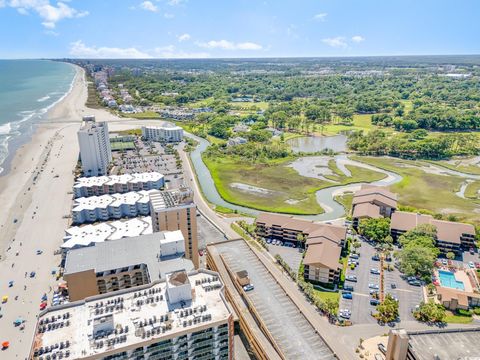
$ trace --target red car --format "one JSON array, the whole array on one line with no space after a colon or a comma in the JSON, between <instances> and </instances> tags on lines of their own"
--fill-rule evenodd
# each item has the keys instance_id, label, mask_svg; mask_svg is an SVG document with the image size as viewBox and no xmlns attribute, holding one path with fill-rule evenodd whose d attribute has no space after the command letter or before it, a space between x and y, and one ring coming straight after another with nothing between
<instances>
[{"instance_id":1,"label":"red car","mask_svg":"<svg viewBox=\"0 0 480 360\"><path fill-rule=\"evenodd\" d=\"M40 310L43 310L47 307L47 303L46 302L42 302L40 305Z\"/></svg>"},{"instance_id":2,"label":"red car","mask_svg":"<svg viewBox=\"0 0 480 360\"><path fill-rule=\"evenodd\" d=\"M479 269L480 269L480 263L476 262L475 265L476 268Z\"/></svg>"}]
</instances>

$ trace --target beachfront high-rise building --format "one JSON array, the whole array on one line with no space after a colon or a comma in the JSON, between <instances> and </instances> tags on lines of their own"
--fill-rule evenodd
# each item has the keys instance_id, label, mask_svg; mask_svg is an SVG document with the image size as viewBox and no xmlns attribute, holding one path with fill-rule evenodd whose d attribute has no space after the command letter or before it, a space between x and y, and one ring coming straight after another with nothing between
<instances>
[{"instance_id":1,"label":"beachfront high-rise building","mask_svg":"<svg viewBox=\"0 0 480 360\"><path fill-rule=\"evenodd\" d=\"M233 346L234 328L232 311L225 299L223 285L217 273L205 270L191 272L177 271L169 274L163 279L150 284L113 293L101 295L47 309L39 315L34 335L29 359L92 359L199 359L232 360L234 352Z\"/></svg>"},{"instance_id":2,"label":"beachfront high-rise building","mask_svg":"<svg viewBox=\"0 0 480 360\"><path fill-rule=\"evenodd\" d=\"M84 116L82 125L77 134L80 148L80 156L82 165L82 169L85 176L99 176L107 174L109 164L112 160L111 149L108 132L108 124L105 122L96 122L94 116Z\"/></svg>"},{"instance_id":3,"label":"beachfront high-rise building","mask_svg":"<svg viewBox=\"0 0 480 360\"><path fill-rule=\"evenodd\" d=\"M192 262L184 257L184 239L180 230L172 232L162 232L111 241L95 243L91 246L83 247L68 251L66 255L65 268L63 276L68 285L70 301L80 300L90 296L107 293L150 283L163 278L170 272L180 270L190 271L194 269Z\"/></svg>"},{"instance_id":4,"label":"beachfront high-rise building","mask_svg":"<svg viewBox=\"0 0 480 360\"><path fill-rule=\"evenodd\" d=\"M142 137L147 140L150 140L162 142L178 142L182 141L183 137L183 130L181 127L173 125L166 125L162 126L142 126Z\"/></svg>"},{"instance_id":5,"label":"beachfront high-rise building","mask_svg":"<svg viewBox=\"0 0 480 360\"><path fill-rule=\"evenodd\" d=\"M188 188L182 188L171 191L152 191L150 194L150 213L152 220L152 227L154 232L163 231L168 231L181 230L185 239L185 256L192 261L197 269L199 265L197 228L196 210L196 206L193 202L193 191Z\"/></svg>"}]
</instances>

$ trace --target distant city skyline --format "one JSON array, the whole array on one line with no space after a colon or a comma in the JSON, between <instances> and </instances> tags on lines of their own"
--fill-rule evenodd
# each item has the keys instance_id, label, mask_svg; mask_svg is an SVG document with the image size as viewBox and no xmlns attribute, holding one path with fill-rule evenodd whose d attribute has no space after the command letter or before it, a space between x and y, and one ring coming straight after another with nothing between
<instances>
[{"instance_id":1,"label":"distant city skyline","mask_svg":"<svg viewBox=\"0 0 480 360\"><path fill-rule=\"evenodd\" d=\"M195 0L137 0L113 1L73 0L56 2L51 0L0 0L0 58L169 58L211 58L359 56L480 54L480 26L477 18L480 11L480 0L463 0L455 2L444 0L366 0L362 1L354 0L335 1L329 0L269 1L240 0L236 1Z\"/></svg>"}]
</instances>

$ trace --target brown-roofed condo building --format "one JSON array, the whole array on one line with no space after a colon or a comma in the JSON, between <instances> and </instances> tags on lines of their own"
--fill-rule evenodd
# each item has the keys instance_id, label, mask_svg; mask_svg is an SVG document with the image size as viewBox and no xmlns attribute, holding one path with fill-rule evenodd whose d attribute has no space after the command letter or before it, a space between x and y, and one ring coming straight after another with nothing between
<instances>
[{"instance_id":1,"label":"brown-roofed condo building","mask_svg":"<svg viewBox=\"0 0 480 360\"><path fill-rule=\"evenodd\" d=\"M227 360L233 359L233 314L224 296L224 289L218 273L206 270L192 272L178 271L169 274L163 279L150 284L113 293L90 297L83 300L50 308L40 313L35 331L29 359L110 359L204 359Z\"/></svg>"},{"instance_id":2,"label":"brown-roofed condo building","mask_svg":"<svg viewBox=\"0 0 480 360\"><path fill-rule=\"evenodd\" d=\"M437 246L442 252L459 252L463 249L468 249L475 246L475 234L476 234L474 226L470 224L439 220L435 219L430 215L415 213L401 211L397 211L393 213L391 220L391 233L393 238L396 239L402 234L422 224L429 224L435 226L437 232L436 236Z\"/></svg>"},{"instance_id":3,"label":"brown-roofed condo building","mask_svg":"<svg viewBox=\"0 0 480 360\"><path fill-rule=\"evenodd\" d=\"M153 191L150 195L150 213L152 220L152 227L154 232L163 231L168 231L181 230L185 239L185 257L193 261L195 268L199 268L198 242L197 231L196 206L193 202L193 191L187 187L169 191Z\"/></svg>"},{"instance_id":4,"label":"brown-roofed condo building","mask_svg":"<svg viewBox=\"0 0 480 360\"><path fill-rule=\"evenodd\" d=\"M345 243L346 233L346 228L341 226L337 226L315 223L311 221L301 220L288 216L266 213L260 213L256 221L256 227L257 235L264 238L270 238L294 243L299 247L305 247L306 250L303 262L304 266L304 276L305 280L326 284L333 284L339 280L341 266L339 262L342 249Z\"/></svg>"},{"instance_id":5,"label":"brown-roofed condo building","mask_svg":"<svg viewBox=\"0 0 480 360\"><path fill-rule=\"evenodd\" d=\"M352 202L352 215L354 228L358 227L359 220L363 218L371 218L390 217L397 207L397 195L389 191L383 187L368 185L362 185L360 190L355 193Z\"/></svg>"}]
</instances>

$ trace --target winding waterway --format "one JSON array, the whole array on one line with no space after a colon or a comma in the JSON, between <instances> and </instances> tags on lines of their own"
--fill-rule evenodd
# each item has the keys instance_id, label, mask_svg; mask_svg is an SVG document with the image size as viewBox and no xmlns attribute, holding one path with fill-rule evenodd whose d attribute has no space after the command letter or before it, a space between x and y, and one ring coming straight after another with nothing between
<instances>
[{"instance_id":1,"label":"winding waterway","mask_svg":"<svg viewBox=\"0 0 480 360\"><path fill-rule=\"evenodd\" d=\"M204 195L208 201L214 204L255 216L257 216L260 211L246 207L235 205L225 201L219 194L209 171L202 159L202 154L210 144L207 140L185 132L186 136L197 141L198 145L195 150L190 153L191 160L196 173L198 181ZM355 184L334 186L317 191L316 196L318 202L325 211L323 214L298 216L299 217L312 220L323 221L333 220L341 217L345 214L343 206L334 200L334 196L349 191L354 191L360 187L363 183L357 183ZM402 177L398 174L381 169L349 159L347 155L338 155L334 157L338 166L353 165L377 171L386 174L386 178L370 184L385 186L391 185L397 182L401 181Z\"/></svg>"}]
</instances>

